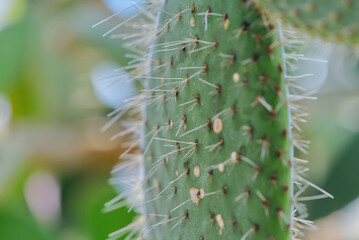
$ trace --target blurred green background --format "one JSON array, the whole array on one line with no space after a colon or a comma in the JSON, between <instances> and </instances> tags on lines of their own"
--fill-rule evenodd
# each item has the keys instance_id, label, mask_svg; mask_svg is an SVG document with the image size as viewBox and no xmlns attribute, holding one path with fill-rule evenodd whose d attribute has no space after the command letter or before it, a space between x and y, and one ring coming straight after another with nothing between
<instances>
[{"instance_id":1,"label":"blurred green background","mask_svg":"<svg viewBox=\"0 0 359 240\"><path fill-rule=\"evenodd\" d=\"M57 0L46 1L0 0L1 17L0 28L0 240L26 239L30 240L53 239L106 239L108 234L128 224L134 214L127 214L127 208L105 214L102 211L104 203L117 195L108 182L112 167L117 163L121 150L121 139L114 141L109 140L116 131L116 127L102 134L100 129L107 122L106 115L111 109L100 102L95 95L91 76L100 64L111 62L124 65L127 61L124 57L125 52L119 41L101 37L106 26L92 29L93 24L112 14L109 8L100 0L73 1ZM114 73L104 72L104 77Z\"/></svg>"},{"instance_id":2,"label":"blurred green background","mask_svg":"<svg viewBox=\"0 0 359 240\"><path fill-rule=\"evenodd\" d=\"M109 120L105 117L114 108L122 104L132 86L116 83L116 77L128 61L125 56L126 51L120 40L101 35L130 15L131 11L116 17L95 28L90 27L132 1L124 0L27 0L0 0L0 240L26 239L31 240L51 239L82 240L106 239L108 234L128 224L135 215L123 209L103 214L103 204L118 194L108 183L111 171L123 149L121 145L124 139L109 140L122 127L115 125L103 134L100 128ZM328 64L317 62L303 63L298 73L314 73L315 77L305 79L301 84L311 89L319 89L317 101L305 103L311 116L308 123L303 126L304 136L312 142L309 155L300 157L310 160L308 178L334 195L335 200L325 199L307 203L311 219L318 219L319 231L307 234L306 239L359 239L359 233L349 231L351 225L358 229L359 223L359 161L359 99L358 60L342 47L314 42L313 46L304 49L310 57L328 60ZM308 191L307 195L318 194L314 191Z\"/></svg>"}]
</instances>

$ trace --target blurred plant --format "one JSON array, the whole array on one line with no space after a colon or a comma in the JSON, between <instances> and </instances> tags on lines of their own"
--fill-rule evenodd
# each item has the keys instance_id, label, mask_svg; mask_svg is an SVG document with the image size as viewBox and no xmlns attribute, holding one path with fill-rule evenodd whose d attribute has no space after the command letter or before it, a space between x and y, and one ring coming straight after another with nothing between
<instances>
[{"instance_id":1,"label":"blurred plant","mask_svg":"<svg viewBox=\"0 0 359 240\"><path fill-rule=\"evenodd\" d=\"M40 0L0 1L0 6L0 154L0 219L1 239L7 240L28 239L54 239L59 240L76 239L97 240L104 239L108 232L114 231L119 223L123 226L129 223L127 209L118 212L103 214L103 202L115 196L114 190L107 183L110 168L114 163L119 152L124 151L121 146L122 138L111 141L110 137L121 128L102 134L100 128L105 121L103 114L110 107L104 107L94 94L89 74L99 63L113 61L126 65L127 61L123 56L127 50L118 47L116 42L102 38L88 26L95 16L100 18L110 13L100 0L83 1L79 0L57 0L45 2ZM38 173L44 172L51 176L48 185L53 180L60 185L60 209L52 209L54 218L44 220L42 212L51 199L50 194L56 184L50 186L35 180ZM43 200L41 208L35 203ZM6 14L6 25L1 25ZM8 2L11 9L2 6ZM28 192L37 192L36 197Z\"/></svg>"},{"instance_id":2,"label":"blurred plant","mask_svg":"<svg viewBox=\"0 0 359 240\"><path fill-rule=\"evenodd\" d=\"M26 0L2 0L0 3L0 31L8 26L12 24L22 17L26 9Z\"/></svg>"},{"instance_id":3,"label":"blurred plant","mask_svg":"<svg viewBox=\"0 0 359 240\"><path fill-rule=\"evenodd\" d=\"M311 203L309 206L312 214L314 218L318 218L323 217L335 211L337 211L345 206L355 199L359 197L359 190L355 184L350 184L354 181L355 182L359 181L357 172L359 168L358 156L359 152L359 137L357 136L351 140L350 144L338 154L337 158L334 163L327 175L324 187L337 197L333 200L329 201L327 200L323 200L316 202Z\"/></svg>"}]
</instances>

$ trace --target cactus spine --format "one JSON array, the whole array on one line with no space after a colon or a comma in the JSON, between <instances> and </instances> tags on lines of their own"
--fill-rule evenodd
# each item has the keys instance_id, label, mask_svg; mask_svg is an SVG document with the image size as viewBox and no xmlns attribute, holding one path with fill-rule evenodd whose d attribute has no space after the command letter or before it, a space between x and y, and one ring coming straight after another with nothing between
<instances>
[{"instance_id":1,"label":"cactus spine","mask_svg":"<svg viewBox=\"0 0 359 240\"><path fill-rule=\"evenodd\" d=\"M280 24L267 16L263 9L256 2L243 0L182 0L142 0L133 5L146 2L142 9L144 16L135 27L141 26L139 34L128 33L125 38L135 38L127 46L137 48L129 67L133 80L139 80L144 85L140 95L130 100L128 105L114 112L114 121L125 113L136 123L119 135L133 132L135 137L128 150L121 157L129 159L128 163L121 164L114 169L114 182L123 182L115 175L124 172L132 174L126 181L127 190L106 205L111 209L123 206L119 200L125 197L141 215L134 223L110 235L110 239L116 239L127 233L127 239L205 239L278 240L297 239L302 228L313 228L312 222L303 219L307 217L305 206L299 202L301 193L309 186L316 188L325 196L332 196L299 175L304 169L297 165L306 161L294 157L294 147L305 153L307 142L297 137L291 128L298 129L297 121L301 122L305 116L303 109L296 104L298 100L311 98L299 94L300 87L295 84L295 80L304 76L290 76L290 59L300 60L300 54L285 54L285 45L293 46L299 42L292 31L282 31ZM142 111L142 120L136 120ZM288 87L293 87L294 91L290 92ZM135 150L139 144L141 150Z\"/></svg>"}]
</instances>

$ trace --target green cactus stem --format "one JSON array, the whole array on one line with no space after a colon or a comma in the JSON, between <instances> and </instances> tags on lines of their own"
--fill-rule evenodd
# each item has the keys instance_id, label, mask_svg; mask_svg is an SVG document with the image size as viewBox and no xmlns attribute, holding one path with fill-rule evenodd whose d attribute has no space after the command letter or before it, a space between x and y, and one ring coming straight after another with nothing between
<instances>
[{"instance_id":1,"label":"green cactus stem","mask_svg":"<svg viewBox=\"0 0 359 240\"><path fill-rule=\"evenodd\" d=\"M148 231L147 239L243 239L289 239L291 232L291 151L286 87L284 82L283 51L279 43L277 25L264 21L264 16L253 4L238 0L218 1L205 0L201 1L185 0L181 1L165 1L159 18L158 29L162 29L152 45L150 58L151 64L145 90L150 96L151 102L145 107L146 139L143 147L145 167L145 205Z\"/></svg>"}]
</instances>

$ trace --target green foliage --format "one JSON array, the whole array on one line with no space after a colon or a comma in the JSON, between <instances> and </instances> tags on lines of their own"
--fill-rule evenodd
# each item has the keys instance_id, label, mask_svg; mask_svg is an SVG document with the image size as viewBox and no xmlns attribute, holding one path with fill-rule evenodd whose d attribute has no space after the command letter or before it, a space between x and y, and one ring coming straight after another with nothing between
<instances>
[{"instance_id":1,"label":"green foliage","mask_svg":"<svg viewBox=\"0 0 359 240\"><path fill-rule=\"evenodd\" d=\"M344 207L359 196L359 191L357 185L352 183L358 181L358 177L357 170L359 167L358 157L359 151L359 138L357 135L346 148L341 152L337 156L334 164L329 172L327 176L327 180L325 181L324 188L329 191L335 196L334 200L325 199L317 201L315 201L308 205L308 206L313 218L320 218L325 216Z\"/></svg>"},{"instance_id":2,"label":"green foliage","mask_svg":"<svg viewBox=\"0 0 359 240\"><path fill-rule=\"evenodd\" d=\"M20 43L25 41L27 25L25 21L22 21L2 31L0 35L0 47L1 52L0 65L0 88L2 91L9 90L16 82L16 76L24 64L24 57L25 53L26 45Z\"/></svg>"},{"instance_id":3,"label":"green foliage","mask_svg":"<svg viewBox=\"0 0 359 240\"><path fill-rule=\"evenodd\" d=\"M103 203L115 196L110 186L106 183L108 177L100 171L86 171L84 172L79 172L75 175L71 175L65 178L62 185L63 187L63 209L62 214L65 223L73 228L78 230L84 235L84 239L89 239L98 240L105 239L109 232L117 230L119 226L125 226L130 222L133 216L132 212L129 213L127 208L120 209L119 211L106 213L103 212Z\"/></svg>"},{"instance_id":4,"label":"green foliage","mask_svg":"<svg viewBox=\"0 0 359 240\"><path fill-rule=\"evenodd\" d=\"M22 237L31 240L46 240L51 239L40 228L27 209L17 209L17 210L13 209L9 210L10 209L0 209L0 226L2 230L2 234L1 239L8 240L16 240Z\"/></svg>"},{"instance_id":5,"label":"green foliage","mask_svg":"<svg viewBox=\"0 0 359 240\"><path fill-rule=\"evenodd\" d=\"M283 52L279 43L277 26L264 21L264 16L254 5L237 0L227 1L166 1L162 8L158 29L162 29L153 45L151 59L151 69L146 85L146 90L152 97L146 109L146 145L142 148L145 153L146 188L146 214L149 231L148 239L288 239L290 235L291 195L291 170L288 110L283 70Z\"/></svg>"}]
</instances>

